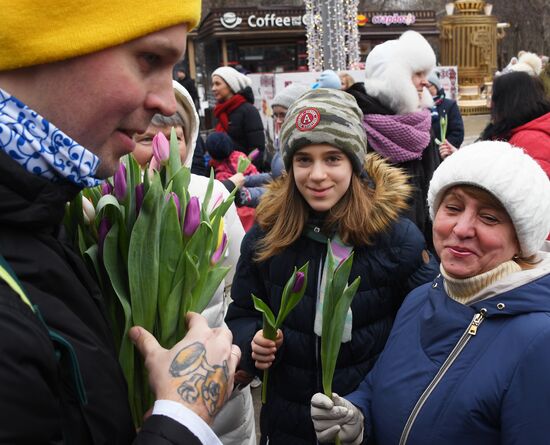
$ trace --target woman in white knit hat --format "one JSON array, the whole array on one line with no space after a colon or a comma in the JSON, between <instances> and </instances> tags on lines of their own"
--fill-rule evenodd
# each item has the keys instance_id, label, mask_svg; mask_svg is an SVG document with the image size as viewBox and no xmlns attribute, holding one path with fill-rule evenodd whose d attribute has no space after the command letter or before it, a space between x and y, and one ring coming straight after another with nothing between
<instances>
[{"instance_id":1,"label":"woman in white knit hat","mask_svg":"<svg viewBox=\"0 0 550 445\"><path fill-rule=\"evenodd\" d=\"M542 251L550 226L550 181L538 164L522 150L505 142L481 142L461 149L443 162L436 171L430 184L428 200L434 225L434 243L441 260L441 275L431 283L415 289L402 305L385 348L375 366L359 388L344 399L316 394L312 400L312 414L320 443L332 440L338 432L361 431L363 440L373 440L381 444L422 445L428 443L454 445L470 443L489 444L547 444L550 436L550 380L550 253Z\"/></svg>"},{"instance_id":2,"label":"woman in white knit hat","mask_svg":"<svg viewBox=\"0 0 550 445\"><path fill-rule=\"evenodd\" d=\"M234 142L236 150L249 154L253 149L258 149L260 153L255 158L254 162L257 167L261 167L265 149L265 141L263 124L259 112L254 106L254 96L251 87L252 83L250 78L231 67L224 66L216 69L212 74L212 92L217 103L213 113L217 120L215 131L227 133Z\"/></svg>"}]
</instances>

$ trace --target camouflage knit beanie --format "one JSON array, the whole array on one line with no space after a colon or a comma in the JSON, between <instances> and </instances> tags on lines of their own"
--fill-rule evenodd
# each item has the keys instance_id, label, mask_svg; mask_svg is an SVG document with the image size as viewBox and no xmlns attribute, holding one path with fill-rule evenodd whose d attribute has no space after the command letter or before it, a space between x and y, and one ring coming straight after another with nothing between
<instances>
[{"instance_id":1,"label":"camouflage knit beanie","mask_svg":"<svg viewBox=\"0 0 550 445\"><path fill-rule=\"evenodd\" d=\"M289 108L281 129L280 138L285 168L289 171L294 153L301 148L314 144L327 144L339 148L348 156L356 173L360 174L362 170L367 148L367 137L362 124L363 114L358 106L354 97L340 90L323 88L319 88L310 91L303 95L296 101Z\"/></svg>"}]
</instances>

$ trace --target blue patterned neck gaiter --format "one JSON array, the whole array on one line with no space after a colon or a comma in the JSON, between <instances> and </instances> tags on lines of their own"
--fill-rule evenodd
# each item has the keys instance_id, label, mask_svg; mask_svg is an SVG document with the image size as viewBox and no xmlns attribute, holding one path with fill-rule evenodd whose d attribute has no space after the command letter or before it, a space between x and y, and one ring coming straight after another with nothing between
<instances>
[{"instance_id":1,"label":"blue patterned neck gaiter","mask_svg":"<svg viewBox=\"0 0 550 445\"><path fill-rule=\"evenodd\" d=\"M31 173L48 179L55 182L65 179L81 187L93 187L103 182L94 176L99 164L99 158L73 140L49 122L16 98L0 88L0 149Z\"/></svg>"}]
</instances>

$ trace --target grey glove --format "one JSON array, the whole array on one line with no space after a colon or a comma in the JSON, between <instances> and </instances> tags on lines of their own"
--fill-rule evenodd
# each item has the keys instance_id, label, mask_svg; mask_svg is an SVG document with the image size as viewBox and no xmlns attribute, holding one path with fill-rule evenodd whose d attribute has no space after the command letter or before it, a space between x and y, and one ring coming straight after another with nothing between
<instances>
[{"instance_id":1,"label":"grey glove","mask_svg":"<svg viewBox=\"0 0 550 445\"><path fill-rule=\"evenodd\" d=\"M317 438L320 443L329 443L334 442L337 436L340 438L342 445L359 445L363 439L364 419L360 410L344 398L340 397L334 392L331 399L321 393L316 393L311 400L311 414Z\"/></svg>"}]
</instances>

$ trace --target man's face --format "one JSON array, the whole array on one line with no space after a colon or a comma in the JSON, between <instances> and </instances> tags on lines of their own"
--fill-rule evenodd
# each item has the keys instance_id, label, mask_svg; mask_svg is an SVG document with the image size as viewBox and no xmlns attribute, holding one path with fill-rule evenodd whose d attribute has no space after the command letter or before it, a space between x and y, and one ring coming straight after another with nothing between
<instances>
[{"instance_id":1,"label":"man's face","mask_svg":"<svg viewBox=\"0 0 550 445\"><path fill-rule=\"evenodd\" d=\"M145 132L154 114L172 115L176 110L176 103L172 85L172 67L184 55L186 44L186 25L182 24L168 28L118 46L80 57L46 65L39 76L41 93L28 104L72 138L98 156L101 161L96 176L102 178L111 176L117 168L121 157L133 151L135 146L133 134Z\"/></svg>"}]
</instances>

